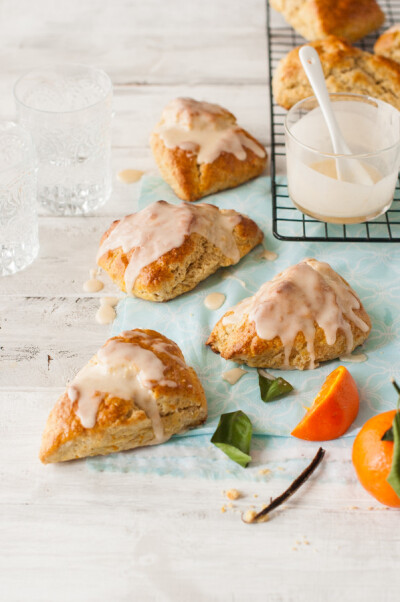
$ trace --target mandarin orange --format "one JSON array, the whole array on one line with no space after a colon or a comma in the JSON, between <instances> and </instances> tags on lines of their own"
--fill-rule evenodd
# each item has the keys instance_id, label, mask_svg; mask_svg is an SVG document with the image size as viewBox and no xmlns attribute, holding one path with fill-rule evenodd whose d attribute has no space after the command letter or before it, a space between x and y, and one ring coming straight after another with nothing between
<instances>
[{"instance_id":1,"label":"mandarin orange","mask_svg":"<svg viewBox=\"0 0 400 602\"><path fill-rule=\"evenodd\" d=\"M393 454L394 443L391 441L382 441L382 436L392 425L396 410L391 410L372 417L366 422L356 437L353 445L352 460L358 478L361 484L373 497L386 506L395 507L400 507L400 498L386 480L391 469Z\"/></svg>"},{"instance_id":2,"label":"mandarin orange","mask_svg":"<svg viewBox=\"0 0 400 602\"><path fill-rule=\"evenodd\" d=\"M359 408L359 396L356 384L350 372L344 366L339 366L326 379L312 406L301 421L294 429L291 434L298 438L313 441L324 441L338 438L346 432L356 418Z\"/></svg>"}]
</instances>

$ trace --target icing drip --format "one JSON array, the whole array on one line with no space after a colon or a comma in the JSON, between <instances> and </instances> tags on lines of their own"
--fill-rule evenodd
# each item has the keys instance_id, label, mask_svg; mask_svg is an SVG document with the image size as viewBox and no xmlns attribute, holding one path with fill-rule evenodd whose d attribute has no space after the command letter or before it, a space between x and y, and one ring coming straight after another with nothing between
<instances>
[{"instance_id":1,"label":"icing drip","mask_svg":"<svg viewBox=\"0 0 400 602\"><path fill-rule=\"evenodd\" d=\"M217 159L222 152L230 153L240 160L246 160L248 148L259 157L265 157L266 153L262 146L247 136L241 128L237 125L235 117L230 113L218 105L204 102L199 102L189 98L177 98L167 105L163 112L161 120L155 130L162 140L167 148L174 148L178 147L184 150L196 153L197 164L211 163Z\"/></svg>"},{"instance_id":2,"label":"icing drip","mask_svg":"<svg viewBox=\"0 0 400 602\"><path fill-rule=\"evenodd\" d=\"M260 259L265 259L268 261L274 261L277 259L278 255L278 254L272 251L265 249L264 250L259 256Z\"/></svg>"},{"instance_id":3,"label":"icing drip","mask_svg":"<svg viewBox=\"0 0 400 602\"><path fill-rule=\"evenodd\" d=\"M225 301L226 297L223 293L215 292L211 293L205 297L204 302L205 307L210 310L216 310L220 308L223 304Z\"/></svg>"},{"instance_id":4,"label":"icing drip","mask_svg":"<svg viewBox=\"0 0 400 602\"><path fill-rule=\"evenodd\" d=\"M115 308L110 305L100 305L96 313L95 318L98 323L103 325L105 324L109 324L113 322L116 316Z\"/></svg>"},{"instance_id":5,"label":"icing drip","mask_svg":"<svg viewBox=\"0 0 400 602\"><path fill-rule=\"evenodd\" d=\"M163 442L165 438L161 419L155 396L152 389L158 385L173 387L177 386L176 382L166 379L164 375L166 367L153 351L143 348L136 342L124 341L120 339L111 339L99 350L97 354L77 375L68 387L67 393L72 403L77 402L76 413L80 420L83 427L92 429L95 425L99 406L105 396L116 397L127 400L133 400L138 407L143 410L151 421L156 443ZM141 338L157 344L161 341L138 331L130 331L121 335L127 335L135 341ZM167 348L163 352L168 353Z\"/></svg>"},{"instance_id":6,"label":"icing drip","mask_svg":"<svg viewBox=\"0 0 400 602\"><path fill-rule=\"evenodd\" d=\"M117 176L120 181L127 184L138 182L144 174L144 172L140 170L130 169L126 169L119 172L118 172Z\"/></svg>"},{"instance_id":7,"label":"icing drip","mask_svg":"<svg viewBox=\"0 0 400 602\"><path fill-rule=\"evenodd\" d=\"M227 381L230 385L232 385L236 384L243 375L246 374L246 371L239 367L237 367L224 372L222 375L223 380Z\"/></svg>"},{"instance_id":8,"label":"icing drip","mask_svg":"<svg viewBox=\"0 0 400 602\"><path fill-rule=\"evenodd\" d=\"M233 229L241 221L241 215L233 210L225 210L223 214L213 205L200 203L195 205L183 202L178 205L171 204L164 201L156 201L139 212L126 217L119 222L102 244L97 255L97 259L109 251L120 248L126 253L132 252L125 273L125 283L127 294L131 292L141 269L155 261L169 251L182 245L186 237L192 233L198 233L206 238L217 247L235 264L240 260L240 253L233 234Z\"/></svg>"},{"instance_id":9,"label":"icing drip","mask_svg":"<svg viewBox=\"0 0 400 602\"><path fill-rule=\"evenodd\" d=\"M365 333L370 327L353 312L360 307L360 303L352 290L328 264L312 259L307 259L289 268L262 286L254 296L245 299L233 308L233 312L223 318L223 324L235 324L241 322L247 314L249 322L254 322L257 334L261 339L270 340L279 337L284 348L285 356L285 366L288 367L290 355L296 335L300 332L304 334L310 358L310 368L315 367L314 339L316 323L324 330L327 344L331 345L335 344L338 329L343 330L347 343L347 353L351 352L353 345L353 337L350 322L352 322Z\"/></svg>"},{"instance_id":10,"label":"icing drip","mask_svg":"<svg viewBox=\"0 0 400 602\"><path fill-rule=\"evenodd\" d=\"M344 362L357 363L361 363L367 360L368 359L366 354L362 353L358 353L356 354L347 354L340 356L340 360Z\"/></svg>"}]
</instances>

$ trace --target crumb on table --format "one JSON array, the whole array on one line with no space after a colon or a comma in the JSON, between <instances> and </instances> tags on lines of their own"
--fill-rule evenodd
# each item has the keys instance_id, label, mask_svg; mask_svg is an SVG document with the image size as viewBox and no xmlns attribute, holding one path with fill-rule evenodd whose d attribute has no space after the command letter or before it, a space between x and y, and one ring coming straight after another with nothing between
<instances>
[{"instance_id":1,"label":"crumb on table","mask_svg":"<svg viewBox=\"0 0 400 602\"><path fill-rule=\"evenodd\" d=\"M226 492L226 497L231 500L236 500L240 498L241 497L241 493L236 489L231 489Z\"/></svg>"},{"instance_id":2,"label":"crumb on table","mask_svg":"<svg viewBox=\"0 0 400 602\"><path fill-rule=\"evenodd\" d=\"M251 523L254 519L257 514L258 513L254 510L248 510L244 513L243 518L244 522L249 523Z\"/></svg>"}]
</instances>

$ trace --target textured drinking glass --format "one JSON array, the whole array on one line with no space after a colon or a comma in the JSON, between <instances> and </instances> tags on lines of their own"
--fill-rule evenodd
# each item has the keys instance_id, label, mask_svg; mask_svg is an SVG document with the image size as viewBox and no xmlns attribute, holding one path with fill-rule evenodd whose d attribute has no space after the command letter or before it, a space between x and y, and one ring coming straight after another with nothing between
<instances>
[{"instance_id":1,"label":"textured drinking glass","mask_svg":"<svg viewBox=\"0 0 400 602\"><path fill-rule=\"evenodd\" d=\"M1 122L0 127L0 276L10 275L28 266L37 257L39 246L36 196L37 172L36 162L32 140L29 134L16 124L11 122Z\"/></svg>"},{"instance_id":2,"label":"textured drinking glass","mask_svg":"<svg viewBox=\"0 0 400 602\"><path fill-rule=\"evenodd\" d=\"M19 79L15 85L14 91L20 124L31 133L35 145L39 163L38 180L38 198L42 205L56 214L69 215L81 215L97 209L107 201L111 193L111 163L112 84L107 74L101 70L79 65L64 65L31 72Z\"/></svg>"}]
</instances>

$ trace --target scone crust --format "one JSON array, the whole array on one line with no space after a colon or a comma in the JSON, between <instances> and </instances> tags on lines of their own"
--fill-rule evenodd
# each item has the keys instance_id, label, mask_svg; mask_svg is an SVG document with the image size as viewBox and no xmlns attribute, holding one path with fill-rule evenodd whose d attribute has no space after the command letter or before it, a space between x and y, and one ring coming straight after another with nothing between
<instances>
[{"instance_id":1,"label":"scone crust","mask_svg":"<svg viewBox=\"0 0 400 602\"><path fill-rule=\"evenodd\" d=\"M400 63L400 22L383 33L377 40L374 46L374 50L375 54L380 55L393 60Z\"/></svg>"},{"instance_id":2,"label":"scone crust","mask_svg":"<svg viewBox=\"0 0 400 602\"><path fill-rule=\"evenodd\" d=\"M333 35L344 38L351 42L359 39L380 27L384 23L385 17L383 12L375 0L270 0L271 6L276 10L281 12L290 25L306 39L311 41L324 38L328 36Z\"/></svg>"},{"instance_id":3,"label":"scone crust","mask_svg":"<svg viewBox=\"0 0 400 602\"><path fill-rule=\"evenodd\" d=\"M225 267L233 264L232 259L225 256L217 247L204 237L195 232L185 237L184 243L179 247L171 250L141 270L130 293L144 299L159 302L166 301L193 289L196 285L221 267ZM126 293L125 271L131 257L134 252L134 248L125 254L121 247L104 254L98 261L98 265L104 269L115 283ZM241 214L241 221L235 226L233 233L241 258L249 252L263 240L263 233L254 221ZM115 221L103 236L100 245L106 239L119 222ZM226 210L219 210L223 215Z\"/></svg>"},{"instance_id":4,"label":"scone crust","mask_svg":"<svg viewBox=\"0 0 400 602\"><path fill-rule=\"evenodd\" d=\"M334 36L330 36L322 40L310 43L317 51L320 57L328 90L332 93L350 93L368 95L382 100L400 109L400 64L385 57L374 55L353 47L345 41ZM277 103L287 109L291 108L295 103L314 94L300 62L299 47L289 52L280 62L273 78L273 90L275 99Z\"/></svg>"},{"instance_id":5,"label":"scone crust","mask_svg":"<svg viewBox=\"0 0 400 602\"><path fill-rule=\"evenodd\" d=\"M43 435L39 457L43 463L59 462L88 456L108 454L154 443L154 434L151 421L143 410L136 406L134 400L125 400L107 395L100 404L94 428L84 428L75 412L77 402L72 403L66 391L58 400L50 413ZM192 428L203 423L207 416L207 404L203 388L193 368L180 363L172 358L169 354L152 347L152 338L162 341L171 346L172 353L184 361L183 355L176 344L154 330L137 330L132 333L143 332L151 337L148 341L138 335L128 336L119 335L110 339L134 343L152 351L165 365L165 378L175 382L177 386L173 387L157 384L152 388L159 410L165 434L172 435L188 428Z\"/></svg>"},{"instance_id":6,"label":"scone crust","mask_svg":"<svg viewBox=\"0 0 400 602\"><path fill-rule=\"evenodd\" d=\"M223 324L224 317L234 313L230 309L215 325L206 344L216 353L220 354L224 359L231 360L237 363L244 363L252 367L286 369L284 348L279 337L269 340L261 339L257 334L254 322L250 322L246 319L238 324ZM315 363L334 359L347 352L347 344L345 333L339 328L334 345L328 345L323 329L315 322L314 325L316 329L314 343ZM289 366L301 370L307 369L310 364L310 357L307 347L306 337L300 331L295 338L289 359ZM364 332L356 326L352 321L345 320L350 324L353 336L353 350L364 342L368 336L371 329L371 321L361 302L357 297L360 302L360 308L353 311L359 318L368 325L368 331ZM348 284L343 278L344 283Z\"/></svg>"},{"instance_id":7,"label":"scone crust","mask_svg":"<svg viewBox=\"0 0 400 602\"><path fill-rule=\"evenodd\" d=\"M179 198L186 201L195 201L219 191L235 187L262 174L267 164L267 154L263 146L245 130L239 130L260 147L265 153L265 157L259 157L246 146L246 160L238 160L235 155L223 151L214 162L197 164L195 153L178 148L167 148L158 133L152 133L150 140L152 151L163 178L168 183Z\"/></svg>"}]
</instances>

